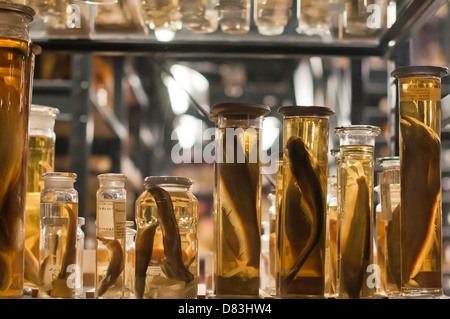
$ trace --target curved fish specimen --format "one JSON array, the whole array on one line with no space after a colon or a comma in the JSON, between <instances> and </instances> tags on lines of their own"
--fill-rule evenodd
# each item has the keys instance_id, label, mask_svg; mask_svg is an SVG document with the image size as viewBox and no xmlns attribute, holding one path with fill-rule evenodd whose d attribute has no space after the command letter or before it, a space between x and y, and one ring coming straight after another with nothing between
<instances>
[{"instance_id":1,"label":"curved fish specimen","mask_svg":"<svg viewBox=\"0 0 450 319\"><path fill-rule=\"evenodd\" d=\"M300 198L296 209L288 209L288 207L284 210L286 221L298 220L298 222L284 225L288 228L292 227L294 231L286 230L287 234L296 232L310 235L303 248L302 252L297 261L283 281L282 286L286 290L292 280L296 275L319 242L323 232L325 208L322 183L325 179L324 175L316 158L299 136L291 136L285 145L288 151L290 169L302 196ZM289 216L294 214L299 214L299 217Z\"/></svg>"},{"instance_id":2,"label":"curved fish specimen","mask_svg":"<svg viewBox=\"0 0 450 319\"><path fill-rule=\"evenodd\" d=\"M217 164L218 181L221 189L220 199L222 210L223 232L226 244L228 245L237 261L241 264L259 269L260 255L260 231L258 217L257 190L260 172L258 163L250 163L247 152L245 151L241 141L235 136L233 145L235 154L245 154L245 162L242 163L236 160L234 163L227 163L225 156L222 163ZM224 135L224 145L227 145Z\"/></svg>"},{"instance_id":3,"label":"curved fish specimen","mask_svg":"<svg viewBox=\"0 0 450 319\"><path fill-rule=\"evenodd\" d=\"M99 240L107 247L110 260L105 277L100 281L99 286L97 293L99 297L103 295L116 281L122 272L124 268L124 253L122 247L120 243L117 239L112 240L101 237L97 237L98 241Z\"/></svg>"},{"instance_id":4,"label":"curved fish specimen","mask_svg":"<svg viewBox=\"0 0 450 319\"><path fill-rule=\"evenodd\" d=\"M434 235L434 222L438 208L441 188L440 179L440 138L433 130L421 122L409 116L402 116L400 122L401 136L403 141L402 145L401 174L401 198L402 262L402 282L406 283L418 273L433 241Z\"/></svg>"},{"instance_id":5,"label":"curved fish specimen","mask_svg":"<svg viewBox=\"0 0 450 319\"><path fill-rule=\"evenodd\" d=\"M366 177L363 175L356 179L357 189L352 217L350 227L347 235L342 234L346 239L343 243L342 256L342 275L341 280L349 297L354 299L359 297L360 292L362 288L365 269L370 257L370 206L370 196L369 189Z\"/></svg>"},{"instance_id":6,"label":"curved fish specimen","mask_svg":"<svg viewBox=\"0 0 450 319\"><path fill-rule=\"evenodd\" d=\"M142 299L144 294L145 288L145 284L146 274L150 260L152 255L155 232L159 223L158 222L138 229L136 237L135 246L135 251L136 255L135 260L135 294L138 299Z\"/></svg>"},{"instance_id":7,"label":"curved fish specimen","mask_svg":"<svg viewBox=\"0 0 450 319\"><path fill-rule=\"evenodd\" d=\"M155 199L158 213L158 221L162 230L164 251L165 257L163 261L163 270L168 278L179 280L188 283L194 280L194 276L186 267L182 260L182 255L181 240L177 221L175 215L171 198L169 193L165 190L157 186L151 186L148 190Z\"/></svg>"},{"instance_id":8,"label":"curved fish specimen","mask_svg":"<svg viewBox=\"0 0 450 319\"><path fill-rule=\"evenodd\" d=\"M52 281L53 287L51 293L51 297L62 298L71 298L73 295L73 289L67 286L67 281L68 277L71 273L67 271L69 265L74 265L76 262L76 247L77 223L77 217L75 213L70 206L66 205L64 206L68 213L68 221L67 234L65 246L64 253L62 258L61 269L56 278Z\"/></svg>"}]
</instances>

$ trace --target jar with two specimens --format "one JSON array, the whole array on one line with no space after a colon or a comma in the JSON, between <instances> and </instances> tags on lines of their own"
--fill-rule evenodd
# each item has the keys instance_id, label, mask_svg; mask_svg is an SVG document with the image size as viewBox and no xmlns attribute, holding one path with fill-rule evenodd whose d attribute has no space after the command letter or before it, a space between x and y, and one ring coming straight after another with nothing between
<instances>
[{"instance_id":1,"label":"jar with two specimens","mask_svg":"<svg viewBox=\"0 0 450 319\"><path fill-rule=\"evenodd\" d=\"M55 298L68 299L75 298L75 294L77 273L81 271L77 264L77 243L78 221L78 192L73 188L76 178L76 173L57 172L43 173L44 188L41 194L41 220L40 224L41 232L40 246L39 293L39 298Z\"/></svg>"},{"instance_id":2,"label":"jar with two specimens","mask_svg":"<svg viewBox=\"0 0 450 319\"><path fill-rule=\"evenodd\" d=\"M136 201L135 214L137 229L135 244L135 272L134 291L136 299L192 299L197 298L198 268L198 244L196 231L198 220L198 202L191 189L193 183L189 178L165 176L149 176L144 181L145 190Z\"/></svg>"},{"instance_id":3,"label":"jar with two specimens","mask_svg":"<svg viewBox=\"0 0 450 319\"><path fill-rule=\"evenodd\" d=\"M124 292L124 281L126 230L126 192L125 188L126 176L122 174L106 173L108 174L100 174L98 177L100 187L97 191L97 211L96 222L97 228L96 235L97 239L96 254L95 295L96 298L118 299L123 298Z\"/></svg>"}]
</instances>

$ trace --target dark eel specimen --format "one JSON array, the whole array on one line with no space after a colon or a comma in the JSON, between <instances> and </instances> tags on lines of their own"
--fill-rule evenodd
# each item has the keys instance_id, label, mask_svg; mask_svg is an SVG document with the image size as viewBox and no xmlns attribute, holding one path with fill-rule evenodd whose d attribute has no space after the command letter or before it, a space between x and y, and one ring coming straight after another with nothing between
<instances>
[{"instance_id":1,"label":"dark eel specimen","mask_svg":"<svg viewBox=\"0 0 450 319\"><path fill-rule=\"evenodd\" d=\"M159 224L160 223L156 222L155 223L138 229L135 244L135 250L136 254L135 259L135 294L138 299L142 299L145 289L145 284L146 274L148 267L152 254L154 238L156 230Z\"/></svg>"},{"instance_id":2,"label":"dark eel specimen","mask_svg":"<svg viewBox=\"0 0 450 319\"><path fill-rule=\"evenodd\" d=\"M353 299L358 299L362 288L365 268L368 264L370 256L370 242L371 238L370 219L370 211L371 207L370 202L369 189L366 177L363 175L356 178L357 191L352 218L348 233L346 242L342 252L342 276L341 280L349 297Z\"/></svg>"},{"instance_id":3,"label":"dark eel specimen","mask_svg":"<svg viewBox=\"0 0 450 319\"><path fill-rule=\"evenodd\" d=\"M434 221L436 216L441 188L440 177L440 138L434 131L423 123L410 116L401 116L400 125L402 144L401 167L401 229L402 275L402 282L407 283L418 274L424 258L428 252L433 241L435 229Z\"/></svg>"},{"instance_id":4,"label":"dark eel specimen","mask_svg":"<svg viewBox=\"0 0 450 319\"><path fill-rule=\"evenodd\" d=\"M163 238L164 253L165 257L163 261L162 268L168 278L174 279L188 283L194 280L194 276L188 269L182 260L182 255L181 240L177 221L175 215L172 201L169 193L165 190L157 186L150 186L148 192L155 198L158 214L158 221L161 227Z\"/></svg>"},{"instance_id":5,"label":"dark eel specimen","mask_svg":"<svg viewBox=\"0 0 450 319\"><path fill-rule=\"evenodd\" d=\"M287 196L295 198L286 198L285 203L285 221L286 233L290 242L295 246L299 242L303 247L302 252L295 264L289 271L288 275L282 280L282 288L285 292L292 281L314 249L319 242L323 231L325 207L322 184L324 180L324 173L315 157L299 136L291 136L287 141L286 146L288 153L290 170L296 182L298 189L297 197L294 190L290 189ZM292 200L296 201L297 205L290 205ZM305 234L309 235L306 241Z\"/></svg>"},{"instance_id":6,"label":"dark eel specimen","mask_svg":"<svg viewBox=\"0 0 450 319\"><path fill-rule=\"evenodd\" d=\"M227 163L225 156L226 153L224 148L224 160L216 165L219 183L221 188L221 200L222 210L218 213L222 214L222 223L224 239L237 261L244 262L246 266L253 267L259 270L260 256L260 232L258 218L257 190L260 172L258 163L250 163L248 154L240 142L235 135L233 145L235 155L239 152L245 155L245 162L239 162L235 160L231 163ZM227 144L224 137L224 145Z\"/></svg>"},{"instance_id":7,"label":"dark eel specimen","mask_svg":"<svg viewBox=\"0 0 450 319\"><path fill-rule=\"evenodd\" d=\"M112 287L122 272L124 268L124 254L121 243L116 239L112 240L101 237L97 237L98 241L99 240L107 247L110 260L105 277L100 281L98 290L97 291L98 296L100 297L111 287Z\"/></svg>"}]
</instances>

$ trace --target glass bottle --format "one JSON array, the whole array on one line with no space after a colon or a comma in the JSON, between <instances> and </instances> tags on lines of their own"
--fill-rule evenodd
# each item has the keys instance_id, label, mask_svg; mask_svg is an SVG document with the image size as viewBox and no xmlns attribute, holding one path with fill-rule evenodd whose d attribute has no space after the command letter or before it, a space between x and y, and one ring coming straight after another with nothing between
<instances>
[{"instance_id":1,"label":"glass bottle","mask_svg":"<svg viewBox=\"0 0 450 319\"><path fill-rule=\"evenodd\" d=\"M410 66L396 69L390 74L398 80L398 92L400 127L400 152L401 200L400 228L401 256L401 297L432 297L439 296L443 293L442 274L442 211L441 186L441 141L440 137L441 121L441 78L449 74L448 68L429 66Z\"/></svg>"},{"instance_id":2,"label":"glass bottle","mask_svg":"<svg viewBox=\"0 0 450 319\"><path fill-rule=\"evenodd\" d=\"M382 172L378 173L378 178L379 208L376 212L376 229L377 237L376 262L379 266L381 270L381 290L379 294L392 297L398 295L400 286L400 242L398 238L400 231L399 227L400 217L400 164L398 156L390 157L377 158L376 162L382 167Z\"/></svg>"},{"instance_id":3,"label":"glass bottle","mask_svg":"<svg viewBox=\"0 0 450 319\"><path fill-rule=\"evenodd\" d=\"M372 37L379 34L382 30L386 28L387 22L387 10L388 0L347 0L344 7L343 18L343 30L344 36L357 37Z\"/></svg>"},{"instance_id":4,"label":"glass bottle","mask_svg":"<svg viewBox=\"0 0 450 319\"><path fill-rule=\"evenodd\" d=\"M328 298L333 298L337 296L337 285L338 257L338 208L337 175L328 175L327 198L327 206L326 229L325 263L325 286L324 295Z\"/></svg>"},{"instance_id":5,"label":"glass bottle","mask_svg":"<svg viewBox=\"0 0 450 319\"><path fill-rule=\"evenodd\" d=\"M56 172L43 173L44 188L41 194L41 221L40 226L41 230L40 249L40 267L39 274L40 278L39 293L39 298L54 298L71 299L75 297L76 279L78 269L77 264L77 240L78 218L78 193L73 187L76 177L76 173Z\"/></svg>"},{"instance_id":6,"label":"glass bottle","mask_svg":"<svg viewBox=\"0 0 450 319\"><path fill-rule=\"evenodd\" d=\"M96 233L97 240L96 251L95 298L116 299L123 298L124 292L125 245L126 237L126 194L125 185L127 176L123 174L109 173L98 175L99 185L97 192L97 207L96 224L97 228Z\"/></svg>"},{"instance_id":7,"label":"glass bottle","mask_svg":"<svg viewBox=\"0 0 450 319\"><path fill-rule=\"evenodd\" d=\"M134 284L135 262L135 241L136 231L134 228L134 221L126 221L126 236L125 271L125 285L124 298L134 298Z\"/></svg>"},{"instance_id":8,"label":"glass bottle","mask_svg":"<svg viewBox=\"0 0 450 319\"><path fill-rule=\"evenodd\" d=\"M182 28L182 16L179 10L178 0L141 0L142 4L144 20L151 30L154 30L157 41L168 41L172 40L176 32Z\"/></svg>"},{"instance_id":9,"label":"glass bottle","mask_svg":"<svg viewBox=\"0 0 450 319\"><path fill-rule=\"evenodd\" d=\"M279 35L283 33L286 26L291 15L292 0L254 0L253 4L254 12L254 20L260 34L270 36Z\"/></svg>"},{"instance_id":10,"label":"glass bottle","mask_svg":"<svg viewBox=\"0 0 450 319\"><path fill-rule=\"evenodd\" d=\"M300 34L304 34L310 36L316 36L325 37L330 36L331 32L331 20L330 7L329 0L304 0L300 1L297 1L297 14L298 26L295 31Z\"/></svg>"},{"instance_id":11,"label":"glass bottle","mask_svg":"<svg viewBox=\"0 0 450 319\"><path fill-rule=\"evenodd\" d=\"M251 4L251 0L219 0L219 4L216 8L219 12L219 22L222 32L229 34L244 34L249 32L250 28Z\"/></svg>"},{"instance_id":12,"label":"glass bottle","mask_svg":"<svg viewBox=\"0 0 450 319\"><path fill-rule=\"evenodd\" d=\"M218 27L218 13L215 8L217 5L218 0L179 0L180 11L182 15L182 22L184 27L191 31L195 33L211 33L216 31Z\"/></svg>"},{"instance_id":13,"label":"glass bottle","mask_svg":"<svg viewBox=\"0 0 450 319\"><path fill-rule=\"evenodd\" d=\"M51 26L55 28L65 28L66 24L66 13L67 4L66 0L26 0L25 3L36 11L36 16L41 19L42 19L45 24Z\"/></svg>"},{"instance_id":14,"label":"glass bottle","mask_svg":"<svg viewBox=\"0 0 450 319\"><path fill-rule=\"evenodd\" d=\"M214 197L214 284L215 294L208 297L227 298L257 298L259 294L259 289L261 206L261 135L263 116L271 111L267 105L244 103L221 103L212 105L210 119L216 123L215 151L216 149Z\"/></svg>"},{"instance_id":15,"label":"glass bottle","mask_svg":"<svg viewBox=\"0 0 450 319\"><path fill-rule=\"evenodd\" d=\"M284 106L277 111L283 115L283 194L278 243L280 251L279 286L279 297L284 298L324 298L324 261L326 232L326 209L328 162L328 150L329 116L335 113L330 109L325 107L309 106Z\"/></svg>"},{"instance_id":16,"label":"glass bottle","mask_svg":"<svg viewBox=\"0 0 450 319\"><path fill-rule=\"evenodd\" d=\"M1 151L0 162L0 298L18 298L23 295L24 279L25 196L26 198L26 191L28 144L28 127L32 80L34 68L34 56L32 50L32 44L28 33L30 24L33 19L34 12L31 8L17 3L3 2L0 5L0 18L1 24L0 39L0 147Z\"/></svg>"},{"instance_id":17,"label":"glass bottle","mask_svg":"<svg viewBox=\"0 0 450 319\"><path fill-rule=\"evenodd\" d=\"M38 276L39 268L39 255L40 211L40 197L43 186L42 174L54 171L55 149L55 135L54 131L55 119L59 113L58 109L46 106L35 105L31 105L29 125L29 141L28 143L29 151L27 163L27 186L26 201L25 224L25 257L24 272L25 286L30 287L37 287L39 280Z\"/></svg>"},{"instance_id":18,"label":"glass bottle","mask_svg":"<svg viewBox=\"0 0 450 319\"><path fill-rule=\"evenodd\" d=\"M189 178L165 176L149 176L144 181L145 190L136 201L136 215L137 233L135 245L135 280L134 291L137 299L192 299L197 298L198 273L198 245L197 234L198 212L198 202L191 189L193 183Z\"/></svg>"},{"instance_id":19,"label":"glass bottle","mask_svg":"<svg viewBox=\"0 0 450 319\"><path fill-rule=\"evenodd\" d=\"M374 219L373 210L374 166L374 157L375 137L381 133L380 127L364 125L350 125L336 128L335 132L340 138L340 166L338 179L340 196L339 227L340 231L339 244L339 279L338 298L346 298L350 299L369 298L374 296L376 288L379 284L379 270L373 262L373 228Z\"/></svg>"},{"instance_id":20,"label":"glass bottle","mask_svg":"<svg viewBox=\"0 0 450 319\"><path fill-rule=\"evenodd\" d=\"M76 283L75 296L76 299L82 298L83 290L84 286L83 285L83 265L84 249L85 235L82 229L85 224L85 217L78 217L77 240L76 248L77 250L77 257L76 262L78 269L77 276L75 282Z\"/></svg>"}]
</instances>

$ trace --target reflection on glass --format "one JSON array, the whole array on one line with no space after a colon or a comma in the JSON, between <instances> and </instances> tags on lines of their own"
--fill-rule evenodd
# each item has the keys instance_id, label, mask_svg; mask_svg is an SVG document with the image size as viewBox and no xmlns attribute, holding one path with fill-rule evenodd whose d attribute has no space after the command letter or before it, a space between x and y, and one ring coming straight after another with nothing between
<instances>
[{"instance_id":1,"label":"reflection on glass","mask_svg":"<svg viewBox=\"0 0 450 319\"><path fill-rule=\"evenodd\" d=\"M310 36L326 36L330 35L331 30L331 17L329 9L329 0L303 0L301 1L297 1L297 12L298 26L296 30L298 34L304 34Z\"/></svg>"},{"instance_id":2,"label":"reflection on glass","mask_svg":"<svg viewBox=\"0 0 450 319\"><path fill-rule=\"evenodd\" d=\"M189 30L195 33L211 33L217 30L218 26L218 13L215 9L217 4L217 0L180 0L179 2L180 10L182 17L183 26Z\"/></svg>"},{"instance_id":3,"label":"reflection on glass","mask_svg":"<svg viewBox=\"0 0 450 319\"><path fill-rule=\"evenodd\" d=\"M250 28L251 1L252 0L219 0L219 5L216 7L219 11L219 21L221 28L222 32L230 34L243 34L249 32Z\"/></svg>"},{"instance_id":4,"label":"reflection on glass","mask_svg":"<svg viewBox=\"0 0 450 319\"><path fill-rule=\"evenodd\" d=\"M285 26L286 26L291 15L292 0L254 0L254 19L257 26L260 34L271 36L272 35L279 35L283 33Z\"/></svg>"}]
</instances>

